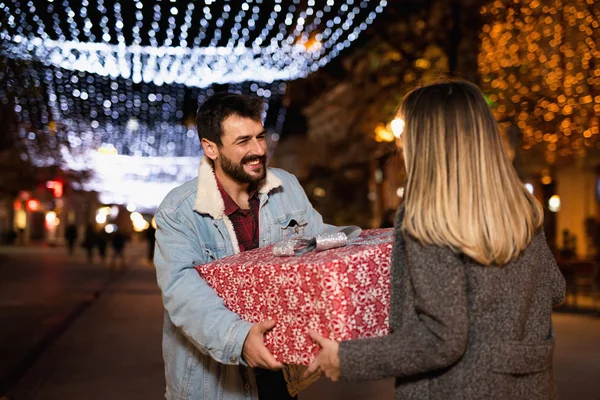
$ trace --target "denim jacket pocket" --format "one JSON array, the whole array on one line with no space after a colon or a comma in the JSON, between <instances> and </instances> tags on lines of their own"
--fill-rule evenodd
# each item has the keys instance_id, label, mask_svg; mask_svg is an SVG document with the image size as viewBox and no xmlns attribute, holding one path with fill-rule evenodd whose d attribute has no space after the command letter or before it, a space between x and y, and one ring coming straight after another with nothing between
<instances>
[{"instance_id":1,"label":"denim jacket pocket","mask_svg":"<svg viewBox=\"0 0 600 400\"><path fill-rule=\"evenodd\" d=\"M195 267L209 263L210 263L218 259L218 258L215 252L209 249L205 248L202 251L202 258L200 258L192 260L192 265Z\"/></svg>"},{"instance_id":2,"label":"denim jacket pocket","mask_svg":"<svg viewBox=\"0 0 600 400\"><path fill-rule=\"evenodd\" d=\"M200 244L199 252L200 260L194 260L196 265L208 263L212 262L222 257L226 251L224 243L218 242L206 242Z\"/></svg>"},{"instance_id":3,"label":"denim jacket pocket","mask_svg":"<svg viewBox=\"0 0 600 400\"><path fill-rule=\"evenodd\" d=\"M308 224L308 222L305 210L297 212L294 212L283 216L276 221L276 224L279 228L281 236L281 239L288 239L296 237L301 237L305 235L305 231Z\"/></svg>"},{"instance_id":4,"label":"denim jacket pocket","mask_svg":"<svg viewBox=\"0 0 600 400\"><path fill-rule=\"evenodd\" d=\"M206 255L207 261L207 262L211 262L217 260L218 258L216 252L208 248L204 248L204 251Z\"/></svg>"},{"instance_id":5,"label":"denim jacket pocket","mask_svg":"<svg viewBox=\"0 0 600 400\"><path fill-rule=\"evenodd\" d=\"M505 342L497 345L492 358L492 363L491 367L494 372L514 375L530 374L542 372L551 369L554 345L554 339L550 338L543 341L535 342Z\"/></svg>"}]
</instances>

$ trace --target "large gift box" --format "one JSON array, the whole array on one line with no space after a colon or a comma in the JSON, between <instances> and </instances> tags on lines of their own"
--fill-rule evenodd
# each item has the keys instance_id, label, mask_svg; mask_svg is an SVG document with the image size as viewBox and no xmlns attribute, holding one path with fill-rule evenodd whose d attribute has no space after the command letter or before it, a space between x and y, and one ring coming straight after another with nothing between
<instances>
[{"instance_id":1,"label":"large gift box","mask_svg":"<svg viewBox=\"0 0 600 400\"><path fill-rule=\"evenodd\" d=\"M390 292L390 260L392 244L392 229L364 230L360 236L344 246L322 251L310 251L302 255L278 256L274 254L273 245L245 252L195 267L199 273L224 301L226 306L247 321L255 323L273 318L277 323L276 327L265 335L266 346L279 361L285 364L308 365L318 353L318 348L307 335L308 329L313 329L325 336L337 341L386 335L389 331L388 319Z\"/></svg>"}]
</instances>

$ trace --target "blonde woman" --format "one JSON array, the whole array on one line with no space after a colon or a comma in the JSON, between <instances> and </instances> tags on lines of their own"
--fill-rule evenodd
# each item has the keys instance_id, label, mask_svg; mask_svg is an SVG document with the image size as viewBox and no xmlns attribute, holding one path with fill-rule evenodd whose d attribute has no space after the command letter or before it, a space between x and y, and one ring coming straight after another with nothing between
<instances>
[{"instance_id":1,"label":"blonde woman","mask_svg":"<svg viewBox=\"0 0 600 400\"><path fill-rule=\"evenodd\" d=\"M334 342L314 332L308 333L323 348L306 373L320 371L333 380L365 380L396 377L396 399L550 399L555 397L552 364L554 342L551 316L552 306L563 301L565 282L546 243L542 227L543 209L521 182L506 155L497 124L482 94L476 86L466 82L447 82L434 84L414 90L405 97L398 114L406 121L403 135L404 155L408 175L404 203L397 215L392 267L392 291L390 321L392 333L386 337Z\"/></svg>"}]
</instances>

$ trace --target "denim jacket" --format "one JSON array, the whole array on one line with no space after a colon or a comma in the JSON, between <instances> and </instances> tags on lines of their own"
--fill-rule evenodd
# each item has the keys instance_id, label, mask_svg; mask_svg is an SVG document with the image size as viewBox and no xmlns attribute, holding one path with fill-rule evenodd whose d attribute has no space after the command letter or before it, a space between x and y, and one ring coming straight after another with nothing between
<instances>
[{"instance_id":1,"label":"denim jacket","mask_svg":"<svg viewBox=\"0 0 600 400\"><path fill-rule=\"evenodd\" d=\"M165 309L163 335L163 356L165 365L166 391L165 397L169 400L217 400L258 399L254 373L242 359L243 344L252 324L226 308L221 299L199 275L193 267L239 252L239 247L232 223L224 213L224 204L219 192L211 160L204 156L200 164L198 178L188 182L171 191L160 205L155 217L157 226L155 256L154 260ZM258 190L260 203L259 214L260 246L268 245L293 236L304 235L316 235L326 228L319 213L311 205L297 179L281 169L269 168L264 182Z\"/></svg>"}]
</instances>

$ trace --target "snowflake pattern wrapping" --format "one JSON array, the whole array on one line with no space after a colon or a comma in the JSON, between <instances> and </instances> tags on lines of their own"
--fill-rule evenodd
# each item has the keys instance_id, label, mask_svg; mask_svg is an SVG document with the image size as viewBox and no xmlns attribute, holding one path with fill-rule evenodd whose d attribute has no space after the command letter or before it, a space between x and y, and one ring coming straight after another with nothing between
<instances>
[{"instance_id":1,"label":"snowflake pattern wrapping","mask_svg":"<svg viewBox=\"0 0 600 400\"><path fill-rule=\"evenodd\" d=\"M223 300L226 306L247 321L255 323L270 319L278 321L276 327L265 335L265 344L277 359L286 364L308 365L318 353L318 348L307 335L308 329L314 329L326 337L337 341L386 335L389 331L388 319L390 292L390 261L393 236L389 236L389 241L377 244L351 245L319 252L310 252L299 257L278 257L273 255L272 245L227 257L195 268ZM364 230L360 238L366 238L388 232L392 229Z\"/></svg>"}]
</instances>

